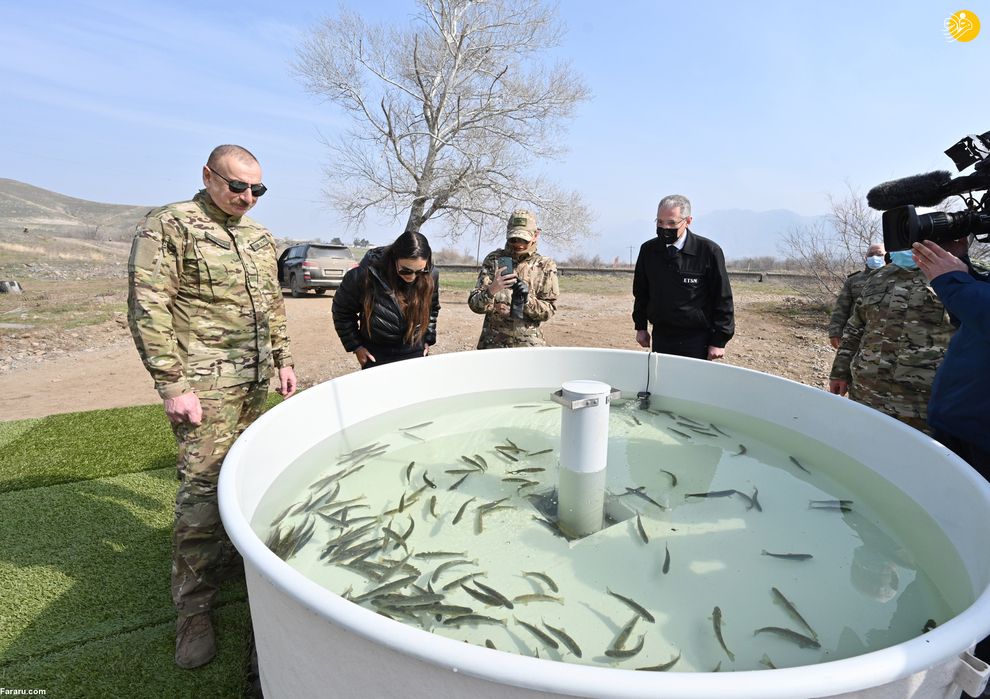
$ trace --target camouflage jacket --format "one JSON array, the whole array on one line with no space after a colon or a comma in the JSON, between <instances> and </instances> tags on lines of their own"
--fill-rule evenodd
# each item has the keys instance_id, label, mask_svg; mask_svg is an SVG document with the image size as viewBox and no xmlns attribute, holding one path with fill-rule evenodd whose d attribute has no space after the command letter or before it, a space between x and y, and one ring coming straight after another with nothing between
<instances>
[{"instance_id":1,"label":"camouflage jacket","mask_svg":"<svg viewBox=\"0 0 990 699\"><path fill-rule=\"evenodd\" d=\"M908 270L889 263L868 277L846 326L833 365L830 378L845 381L849 384L850 398L923 429L935 373L946 352L949 341L955 331L948 314L919 269Z\"/></svg>"},{"instance_id":2,"label":"camouflage jacket","mask_svg":"<svg viewBox=\"0 0 990 699\"><path fill-rule=\"evenodd\" d=\"M477 349L529 346L544 346L545 342L540 327L541 323L550 319L556 311L559 292L556 264L552 259L539 255L534 248L519 256L509 246L486 255L475 287L469 295L468 304L473 312L486 315ZM530 289L522 320L515 320L496 312L495 303L510 305L512 289L506 289L493 296L486 291L495 278L498 257L513 257L516 276L527 284Z\"/></svg>"},{"instance_id":3,"label":"camouflage jacket","mask_svg":"<svg viewBox=\"0 0 990 699\"><path fill-rule=\"evenodd\" d=\"M867 268L849 275L838 295L836 303L830 319L828 330L828 338L842 337L844 328L853 310L853 305L858 297L869 275L873 270Z\"/></svg>"},{"instance_id":4,"label":"camouflage jacket","mask_svg":"<svg viewBox=\"0 0 990 699\"><path fill-rule=\"evenodd\" d=\"M276 245L270 231L246 216L230 217L216 206L203 190L192 201L175 203L151 211L138 225L129 260L128 320L135 344L162 398L172 398L192 390L191 383L223 387L270 379L273 369L291 365L283 300L278 279Z\"/></svg>"}]
</instances>

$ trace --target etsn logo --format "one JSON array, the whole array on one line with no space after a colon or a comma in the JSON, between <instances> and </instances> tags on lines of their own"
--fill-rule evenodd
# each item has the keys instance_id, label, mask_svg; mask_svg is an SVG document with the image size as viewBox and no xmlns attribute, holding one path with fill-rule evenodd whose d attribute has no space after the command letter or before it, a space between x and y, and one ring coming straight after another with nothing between
<instances>
[{"instance_id":1,"label":"etsn logo","mask_svg":"<svg viewBox=\"0 0 990 699\"><path fill-rule=\"evenodd\" d=\"M694 278L684 278L682 283L689 284L696 284L698 283L698 279Z\"/></svg>"},{"instance_id":2,"label":"etsn logo","mask_svg":"<svg viewBox=\"0 0 990 699\"><path fill-rule=\"evenodd\" d=\"M970 11L959 11L944 21L943 34L949 42L953 41L968 42L976 38L980 31L980 22L976 14Z\"/></svg>"}]
</instances>

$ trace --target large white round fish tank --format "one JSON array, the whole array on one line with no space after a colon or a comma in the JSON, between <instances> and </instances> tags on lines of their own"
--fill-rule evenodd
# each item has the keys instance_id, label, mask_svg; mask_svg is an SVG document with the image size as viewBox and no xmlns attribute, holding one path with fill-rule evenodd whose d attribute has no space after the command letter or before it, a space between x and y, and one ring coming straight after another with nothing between
<instances>
[{"instance_id":1,"label":"large white round fish tank","mask_svg":"<svg viewBox=\"0 0 990 699\"><path fill-rule=\"evenodd\" d=\"M264 693L270 699L326 696L381 697L637 697L762 699L820 697L958 697L961 688L978 693L986 682L987 667L966 652L990 631L990 485L952 453L923 434L870 409L813 388L765 374L721 364L641 352L569 348L540 348L471 352L434 356L353 373L311 388L270 411L248 429L230 451L221 474L219 500L224 527L244 558ZM788 431L796 431L864 464L909 496L928 513L960 556L970 580L960 582L975 601L963 612L916 638L880 650L820 664L760 671L712 672L643 672L546 660L465 643L386 618L331 592L294 569L267 548L250 524L267 491L298 458L332 435L388 411L472 393L531 387L557 387L574 380L598 381L630 395L648 389L656 401L680 399L754 417Z\"/></svg>"}]
</instances>

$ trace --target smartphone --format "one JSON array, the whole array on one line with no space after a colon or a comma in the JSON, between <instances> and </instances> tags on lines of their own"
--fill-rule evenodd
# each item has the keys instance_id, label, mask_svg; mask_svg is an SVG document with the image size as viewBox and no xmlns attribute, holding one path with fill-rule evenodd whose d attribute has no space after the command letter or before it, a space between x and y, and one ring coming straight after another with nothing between
<instances>
[{"instance_id":1,"label":"smartphone","mask_svg":"<svg viewBox=\"0 0 990 699\"><path fill-rule=\"evenodd\" d=\"M500 274L502 276L507 276L513 273L513 259L510 257L498 257L497 269L506 268L506 270Z\"/></svg>"}]
</instances>

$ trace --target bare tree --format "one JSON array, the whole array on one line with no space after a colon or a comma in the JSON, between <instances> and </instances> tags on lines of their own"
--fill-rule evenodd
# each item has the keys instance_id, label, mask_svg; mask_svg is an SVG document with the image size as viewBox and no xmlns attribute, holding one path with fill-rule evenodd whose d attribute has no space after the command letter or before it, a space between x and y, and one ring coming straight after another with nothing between
<instances>
[{"instance_id":1,"label":"bare tree","mask_svg":"<svg viewBox=\"0 0 990 699\"><path fill-rule=\"evenodd\" d=\"M866 254L871 244L883 242L881 219L881 213L868 207L865 198L847 181L848 192L844 197L828 194L829 213L809 225L795 226L786 231L777 246L779 252L792 262L796 270L807 275L815 300L823 305L832 306L848 275L853 271L863 268Z\"/></svg>"},{"instance_id":2,"label":"bare tree","mask_svg":"<svg viewBox=\"0 0 990 699\"><path fill-rule=\"evenodd\" d=\"M339 105L352 120L348 130L323 142L329 149L324 196L350 227L361 228L370 210L396 221L407 213L406 229L418 231L429 219L444 220L447 236L455 241L463 231L486 230L486 238L503 229L506 215L518 206L535 210L548 238L565 247L591 234L590 225L596 218L578 193L566 191L533 170L536 162L559 159L567 150L561 138L578 105L591 97L589 89L566 61L547 68L539 54L560 44L565 31L555 4L540 0L417 0L418 9L407 25L365 23L356 11L342 7L337 17L326 17L300 41L292 71L306 90L322 100Z\"/></svg>"}]
</instances>

